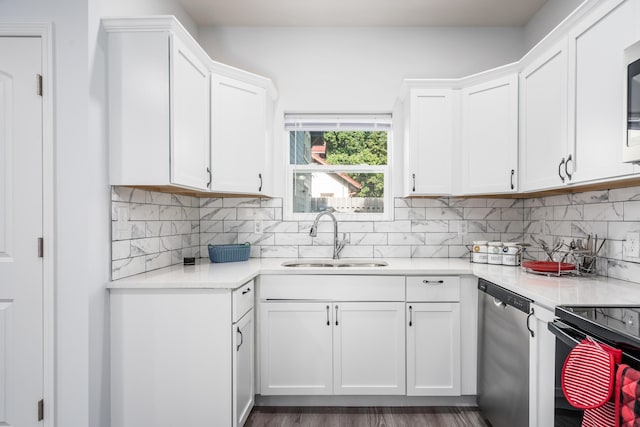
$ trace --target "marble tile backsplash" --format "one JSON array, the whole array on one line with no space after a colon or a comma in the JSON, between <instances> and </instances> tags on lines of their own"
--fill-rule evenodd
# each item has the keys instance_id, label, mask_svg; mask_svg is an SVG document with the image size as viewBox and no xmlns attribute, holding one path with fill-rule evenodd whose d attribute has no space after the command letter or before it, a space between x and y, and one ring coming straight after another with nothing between
<instances>
[{"instance_id":1,"label":"marble tile backsplash","mask_svg":"<svg viewBox=\"0 0 640 427\"><path fill-rule=\"evenodd\" d=\"M208 257L207 244L251 243L251 257L274 258L320 258L331 257L333 249L332 223L322 220L316 237L308 236L312 221L283 221L283 199L237 198L196 198L121 187L112 187L112 278L117 279L179 263L184 256ZM341 253L342 258L445 257L467 257L466 245L475 240L519 241L523 239L524 204L522 200L490 199L479 198L469 199L442 198L436 199L408 199L398 198L394 200L395 221L340 221L339 228L349 242ZM261 221L263 233L255 234L255 221Z\"/></svg>"},{"instance_id":2,"label":"marble tile backsplash","mask_svg":"<svg viewBox=\"0 0 640 427\"><path fill-rule=\"evenodd\" d=\"M531 237L542 238L549 244L563 239L566 244L575 239L585 239L588 235L597 236L599 241L606 238L607 240L600 253L597 262L597 271L601 275L640 283L640 258L631 257L626 253L624 242L628 232L640 232L640 187L625 188L527 199L524 202L524 225L525 241L533 243Z\"/></svg>"},{"instance_id":3,"label":"marble tile backsplash","mask_svg":"<svg viewBox=\"0 0 640 427\"><path fill-rule=\"evenodd\" d=\"M395 221L342 221L338 224L341 239L343 232L348 243L340 255L344 258L440 257L466 257L467 251L464 245L480 239L501 240L523 240L523 202L518 200L476 199L406 199L398 198L394 200ZM331 257L333 249L333 227L330 221L321 220L316 237L308 236L312 221L284 221L282 199L224 199L201 199L201 253L205 253L207 244L218 244L251 242L251 257L272 258L320 258ZM254 234L255 220L262 220L263 234Z\"/></svg>"},{"instance_id":4,"label":"marble tile backsplash","mask_svg":"<svg viewBox=\"0 0 640 427\"><path fill-rule=\"evenodd\" d=\"M181 262L185 256L200 257L200 203L198 198L122 187L112 187L111 199L112 203L111 227L112 239L112 279L117 279L161 268Z\"/></svg>"},{"instance_id":5,"label":"marble tile backsplash","mask_svg":"<svg viewBox=\"0 0 640 427\"><path fill-rule=\"evenodd\" d=\"M517 200L482 198L394 199L394 221L340 221L339 228L349 242L341 253L344 258L447 257L467 257L466 245L475 240L524 241L532 243L532 236L545 239L549 244L562 238L565 242L597 234L599 239L608 238L598 262L598 272L605 276L640 282L640 259L628 256L623 245L627 232L640 232L640 187ZM117 279L179 263L184 256L208 257L207 244L251 243L251 257L272 258L324 258L332 255L332 223L322 219L316 237L309 236L311 221L283 221L283 200L279 198L198 198L119 187L112 187L112 278ZM254 233L256 219L262 223L262 233Z\"/></svg>"}]
</instances>

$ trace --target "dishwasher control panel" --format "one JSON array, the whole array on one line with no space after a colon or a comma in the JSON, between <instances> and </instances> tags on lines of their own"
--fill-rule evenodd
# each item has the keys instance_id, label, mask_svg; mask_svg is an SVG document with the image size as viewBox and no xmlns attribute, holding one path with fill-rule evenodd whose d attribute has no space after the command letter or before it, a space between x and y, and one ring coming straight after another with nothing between
<instances>
[{"instance_id":1,"label":"dishwasher control panel","mask_svg":"<svg viewBox=\"0 0 640 427\"><path fill-rule=\"evenodd\" d=\"M498 300L509 306L511 306L525 313L529 314L530 310L530 306L533 301L527 298L506 289L493 283L480 278L478 281L478 288L479 290L488 294Z\"/></svg>"}]
</instances>

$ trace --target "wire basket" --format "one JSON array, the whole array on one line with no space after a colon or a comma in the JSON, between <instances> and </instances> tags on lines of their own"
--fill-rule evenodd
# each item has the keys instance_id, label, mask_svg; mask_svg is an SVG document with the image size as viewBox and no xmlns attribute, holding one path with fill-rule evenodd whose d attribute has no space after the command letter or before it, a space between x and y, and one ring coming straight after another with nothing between
<instances>
[{"instance_id":1,"label":"wire basket","mask_svg":"<svg viewBox=\"0 0 640 427\"><path fill-rule=\"evenodd\" d=\"M248 260L250 252L250 243L245 243L243 244L215 245L209 244L208 247L209 257L212 263L223 263L244 261Z\"/></svg>"}]
</instances>

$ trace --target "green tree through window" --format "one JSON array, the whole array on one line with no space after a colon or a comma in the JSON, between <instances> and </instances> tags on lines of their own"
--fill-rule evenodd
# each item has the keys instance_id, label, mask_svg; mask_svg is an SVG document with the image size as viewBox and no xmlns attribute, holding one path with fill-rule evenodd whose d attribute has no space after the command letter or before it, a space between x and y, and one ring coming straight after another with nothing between
<instances>
[{"instance_id":1,"label":"green tree through window","mask_svg":"<svg viewBox=\"0 0 640 427\"><path fill-rule=\"evenodd\" d=\"M323 138L326 144L326 160L328 164L335 165L387 165L387 132L377 131L328 131L323 133ZM349 173L350 177L362 185L362 189L354 197L384 197L384 178L383 174L359 173Z\"/></svg>"}]
</instances>

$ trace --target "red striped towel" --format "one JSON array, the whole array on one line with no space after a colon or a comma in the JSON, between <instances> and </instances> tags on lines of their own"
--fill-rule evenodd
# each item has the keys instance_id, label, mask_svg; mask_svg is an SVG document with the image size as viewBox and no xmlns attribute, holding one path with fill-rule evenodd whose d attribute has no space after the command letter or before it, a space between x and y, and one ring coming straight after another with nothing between
<instances>
[{"instance_id":1,"label":"red striped towel","mask_svg":"<svg viewBox=\"0 0 640 427\"><path fill-rule=\"evenodd\" d=\"M616 416L616 427L635 427L640 426L640 372L622 363L618 368L616 376L615 410Z\"/></svg>"},{"instance_id":2,"label":"red striped towel","mask_svg":"<svg viewBox=\"0 0 640 427\"><path fill-rule=\"evenodd\" d=\"M565 361L562 372L562 388L568 402L573 406L580 409L593 409L601 407L611 398L614 384L614 353L621 357L621 351L612 349L608 346L604 346L588 338L584 340L573 349Z\"/></svg>"}]
</instances>

